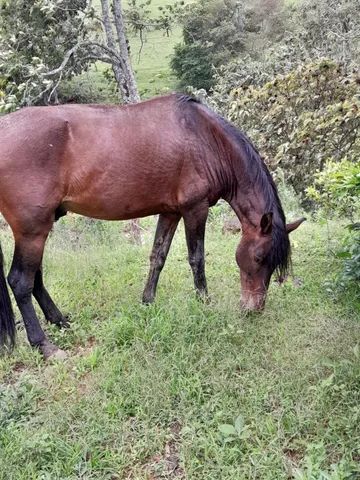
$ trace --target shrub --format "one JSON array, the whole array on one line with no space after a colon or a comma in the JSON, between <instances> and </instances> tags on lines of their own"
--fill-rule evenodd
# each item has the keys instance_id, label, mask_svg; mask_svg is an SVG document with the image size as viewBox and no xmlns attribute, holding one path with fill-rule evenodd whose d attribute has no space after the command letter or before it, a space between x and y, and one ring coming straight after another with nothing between
<instances>
[{"instance_id":1,"label":"shrub","mask_svg":"<svg viewBox=\"0 0 360 480\"><path fill-rule=\"evenodd\" d=\"M229 107L228 115L232 121L247 132L264 156L267 163L273 170L280 167L284 173L286 181L293 186L297 194L304 194L305 188L311 184L315 171L322 170L329 158L337 163L346 157L350 162L356 161L360 153L360 142L358 131L360 124L360 100L358 95L360 79L353 74L349 74L339 65L329 60L322 61L302 66L286 75L278 76L260 88L244 85L232 91L232 100Z\"/></svg>"},{"instance_id":2,"label":"shrub","mask_svg":"<svg viewBox=\"0 0 360 480\"><path fill-rule=\"evenodd\" d=\"M316 201L319 206L326 212L327 216L333 213L350 218L354 224L356 216L360 211L360 162L353 163L344 158L341 162L328 161L323 171L320 171L315 174L314 184L306 190L308 197Z\"/></svg>"},{"instance_id":3,"label":"shrub","mask_svg":"<svg viewBox=\"0 0 360 480\"><path fill-rule=\"evenodd\" d=\"M244 49L243 16L240 12L240 4L235 0L201 0L185 8L181 21L183 26L183 43L177 45L171 63L172 68L183 86L192 86L196 88L203 88L210 89L214 83L214 76L215 68L226 63Z\"/></svg>"},{"instance_id":4,"label":"shrub","mask_svg":"<svg viewBox=\"0 0 360 480\"><path fill-rule=\"evenodd\" d=\"M316 201L319 206L325 211L326 216L333 214L337 214L343 217L345 216L351 220L351 224L347 226L347 232L344 238L342 251L338 252L338 256L344 259L344 267L342 273L338 276L337 281L338 286L343 287L353 285L360 295L360 162L353 163L345 159L338 163L332 162L328 162L324 170L316 174L314 184L307 189L307 193L310 198Z\"/></svg>"}]
</instances>

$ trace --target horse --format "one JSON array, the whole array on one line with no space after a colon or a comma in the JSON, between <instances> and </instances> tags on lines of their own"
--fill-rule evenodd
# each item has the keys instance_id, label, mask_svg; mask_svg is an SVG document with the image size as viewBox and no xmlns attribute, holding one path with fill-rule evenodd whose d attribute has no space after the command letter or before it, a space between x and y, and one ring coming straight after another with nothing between
<instances>
[{"instance_id":1,"label":"horse","mask_svg":"<svg viewBox=\"0 0 360 480\"><path fill-rule=\"evenodd\" d=\"M196 292L202 297L207 295L204 256L205 226L209 210L220 198L229 203L242 224L242 237L236 251L236 260L240 270L241 288L241 306L247 310L263 310L271 275L275 271L284 276L289 267L290 259L289 233L297 228L304 218L287 225L275 184L261 156L245 134L196 99L185 95L172 94L136 104L123 106L85 105L76 104L41 107L28 107L0 118L0 211L12 230L15 243L13 260L7 279L21 313L30 345L40 350L44 358L56 357L61 358L66 354L48 339L41 326L32 302L32 296L36 299L47 321L62 327L68 323L43 285L42 260L45 243L55 221L69 212L104 220L125 220L153 215L159 215L150 261L150 269L143 295L143 302L147 304L154 301L157 285L175 232L180 219L184 220L189 262L192 270ZM0 347L10 351L16 342L14 315L4 273L3 258L0 246Z\"/></svg>"}]
</instances>

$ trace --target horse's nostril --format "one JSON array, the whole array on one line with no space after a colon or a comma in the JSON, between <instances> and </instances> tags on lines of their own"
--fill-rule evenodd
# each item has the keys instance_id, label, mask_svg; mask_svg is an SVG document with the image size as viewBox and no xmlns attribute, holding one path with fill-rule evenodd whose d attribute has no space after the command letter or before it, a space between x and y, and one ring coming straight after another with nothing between
<instances>
[{"instance_id":1,"label":"horse's nostril","mask_svg":"<svg viewBox=\"0 0 360 480\"><path fill-rule=\"evenodd\" d=\"M250 295L245 298L241 300L240 304L241 308L249 312L259 312L263 311L265 304L266 295Z\"/></svg>"}]
</instances>

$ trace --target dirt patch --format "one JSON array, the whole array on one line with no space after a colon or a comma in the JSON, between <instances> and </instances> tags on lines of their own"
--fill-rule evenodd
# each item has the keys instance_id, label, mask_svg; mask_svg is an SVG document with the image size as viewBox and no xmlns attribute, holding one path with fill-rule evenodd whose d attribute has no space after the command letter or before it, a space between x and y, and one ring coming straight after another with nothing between
<instances>
[{"instance_id":1,"label":"dirt patch","mask_svg":"<svg viewBox=\"0 0 360 480\"><path fill-rule=\"evenodd\" d=\"M12 367L10 372L8 374L4 375L4 377L2 381L4 384L10 385L14 385L18 380L21 375L25 370L30 369L24 363L20 361L16 361Z\"/></svg>"},{"instance_id":2,"label":"dirt patch","mask_svg":"<svg viewBox=\"0 0 360 480\"><path fill-rule=\"evenodd\" d=\"M72 352L72 356L85 356L89 354L90 354L97 342L97 340L95 336L91 336L87 339L85 344L77 344L74 348Z\"/></svg>"},{"instance_id":3,"label":"dirt patch","mask_svg":"<svg viewBox=\"0 0 360 480\"><path fill-rule=\"evenodd\" d=\"M293 478L295 470L300 466L301 461L303 457L303 452L301 452L295 449L290 447L291 448L285 448L283 452L284 452L285 460L285 464L288 476L288 478Z\"/></svg>"}]
</instances>

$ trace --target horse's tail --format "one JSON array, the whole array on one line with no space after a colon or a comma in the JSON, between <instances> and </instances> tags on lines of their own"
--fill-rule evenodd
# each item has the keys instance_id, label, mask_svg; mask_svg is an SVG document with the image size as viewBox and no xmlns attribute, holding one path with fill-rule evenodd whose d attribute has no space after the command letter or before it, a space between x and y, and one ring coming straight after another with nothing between
<instances>
[{"instance_id":1,"label":"horse's tail","mask_svg":"<svg viewBox=\"0 0 360 480\"><path fill-rule=\"evenodd\" d=\"M5 347L12 349L14 347L16 334L15 325L15 320L11 303L11 301L6 281L4 271L4 260L0 244L0 351Z\"/></svg>"}]
</instances>

